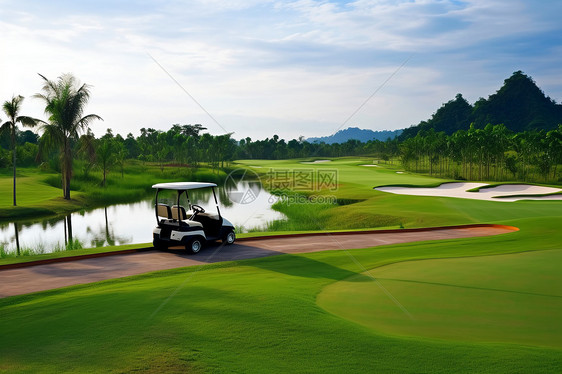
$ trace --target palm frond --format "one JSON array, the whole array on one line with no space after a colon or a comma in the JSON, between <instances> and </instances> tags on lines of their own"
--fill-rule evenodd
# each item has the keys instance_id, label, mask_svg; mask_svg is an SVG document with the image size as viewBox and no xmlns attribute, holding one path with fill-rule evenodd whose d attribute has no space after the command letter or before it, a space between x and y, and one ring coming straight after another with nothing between
<instances>
[{"instance_id":1,"label":"palm frond","mask_svg":"<svg viewBox=\"0 0 562 374\"><path fill-rule=\"evenodd\" d=\"M42 90L46 92L47 94L48 97L50 92L52 94L53 94L57 92L58 90L57 84L53 81L51 81L41 74L38 73L39 76L44 80L44 84L42 88Z\"/></svg>"},{"instance_id":2,"label":"palm frond","mask_svg":"<svg viewBox=\"0 0 562 374\"><path fill-rule=\"evenodd\" d=\"M19 116L18 118L17 116L16 122L18 122L25 126L30 127L35 127L38 123L39 120L36 119L31 117L25 116Z\"/></svg>"},{"instance_id":3,"label":"palm frond","mask_svg":"<svg viewBox=\"0 0 562 374\"><path fill-rule=\"evenodd\" d=\"M103 118L95 114L90 114L83 117L78 121L78 125L81 129L85 130L89 128L89 124L94 120L99 120L103 121Z\"/></svg>"},{"instance_id":4,"label":"palm frond","mask_svg":"<svg viewBox=\"0 0 562 374\"><path fill-rule=\"evenodd\" d=\"M49 151L61 146L64 142L64 135L56 125L48 124L42 126L43 134L40 139L39 144L41 150L47 150Z\"/></svg>"}]
</instances>

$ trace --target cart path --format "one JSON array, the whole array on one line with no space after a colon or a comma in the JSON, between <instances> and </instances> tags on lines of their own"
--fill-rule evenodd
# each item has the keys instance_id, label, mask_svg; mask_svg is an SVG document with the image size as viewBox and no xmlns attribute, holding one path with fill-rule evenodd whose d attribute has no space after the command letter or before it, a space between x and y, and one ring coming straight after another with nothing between
<instances>
[{"instance_id":1,"label":"cart path","mask_svg":"<svg viewBox=\"0 0 562 374\"><path fill-rule=\"evenodd\" d=\"M164 252L153 250L142 252L116 255L104 257L81 259L71 261L30 266L14 269L0 270L0 298L69 286L134 275L160 270L228 261L263 257L282 254L305 253L318 251L365 248L383 245L418 241L452 239L503 234L519 230L515 227L496 225L479 225L475 227L460 227L400 230L389 230L378 232L369 232L331 233L288 236L266 237L241 240L230 246L217 245L209 245L196 255L188 255L180 249Z\"/></svg>"}]
</instances>

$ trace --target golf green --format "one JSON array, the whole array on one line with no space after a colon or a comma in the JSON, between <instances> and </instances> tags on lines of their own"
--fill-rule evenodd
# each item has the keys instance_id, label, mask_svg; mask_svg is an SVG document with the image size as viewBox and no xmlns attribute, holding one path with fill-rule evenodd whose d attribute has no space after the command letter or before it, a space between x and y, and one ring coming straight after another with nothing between
<instances>
[{"instance_id":1,"label":"golf green","mask_svg":"<svg viewBox=\"0 0 562 374\"><path fill-rule=\"evenodd\" d=\"M412 336L464 341L513 343L527 345L562 347L562 324L559 319L562 308L562 273L559 265L562 261L562 249L504 255L402 262L381 267L330 285L324 288L317 298L318 304L331 313L389 335Z\"/></svg>"}]
</instances>

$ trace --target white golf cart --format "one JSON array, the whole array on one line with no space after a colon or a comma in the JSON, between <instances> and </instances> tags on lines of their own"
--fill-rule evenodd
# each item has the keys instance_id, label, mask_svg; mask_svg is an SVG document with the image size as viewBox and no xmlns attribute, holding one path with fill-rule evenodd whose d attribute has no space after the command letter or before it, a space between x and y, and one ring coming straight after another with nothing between
<instances>
[{"instance_id":1,"label":"white golf cart","mask_svg":"<svg viewBox=\"0 0 562 374\"><path fill-rule=\"evenodd\" d=\"M157 226L153 231L153 246L157 249L166 249L172 246L184 246L189 253L198 253L205 242L210 241L222 240L225 244L233 244L236 238L234 227L227 219L221 216L215 190L216 184L212 183L192 182L176 182L174 183L161 183L151 186L156 189L155 210L157 221ZM208 213L200 206L190 202L189 190L212 188L217 213ZM158 202L159 193L164 190L172 190L177 192L174 196L174 206ZM179 202L184 202L187 207L182 206Z\"/></svg>"}]
</instances>

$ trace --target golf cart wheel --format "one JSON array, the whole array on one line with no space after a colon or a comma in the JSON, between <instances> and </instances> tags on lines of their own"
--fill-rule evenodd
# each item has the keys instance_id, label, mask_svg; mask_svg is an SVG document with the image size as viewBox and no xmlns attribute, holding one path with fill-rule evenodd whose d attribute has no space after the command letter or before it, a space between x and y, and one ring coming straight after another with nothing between
<instances>
[{"instance_id":1,"label":"golf cart wheel","mask_svg":"<svg viewBox=\"0 0 562 374\"><path fill-rule=\"evenodd\" d=\"M186 250L190 253L196 254L197 253L202 249L203 244L200 238L195 238L191 240L190 240L186 246Z\"/></svg>"},{"instance_id":2,"label":"golf cart wheel","mask_svg":"<svg viewBox=\"0 0 562 374\"><path fill-rule=\"evenodd\" d=\"M167 250L168 248L168 247L167 243L159 239L155 238L153 241L153 247L158 250Z\"/></svg>"},{"instance_id":3,"label":"golf cart wheel","mask_svg":"<svg viewBox=\"0 0 562 374\"><path fill-rule=\"evenodd\" d=\"M235 233L234 231L230 230L224 237L222 240L224 244L230 245L234 243L236 238Z\"/></svg>"}]
</instances>

